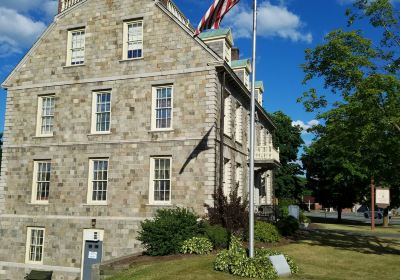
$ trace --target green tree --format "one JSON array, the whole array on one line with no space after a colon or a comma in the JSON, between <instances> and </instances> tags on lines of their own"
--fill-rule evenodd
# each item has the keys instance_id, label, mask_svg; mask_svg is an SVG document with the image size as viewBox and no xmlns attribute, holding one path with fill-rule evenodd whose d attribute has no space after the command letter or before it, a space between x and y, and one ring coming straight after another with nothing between
<instances>
[{"instance_id":1,"label":"green tree","mask_svg":"<svg viewBox=\"0 0 400 280\"><path fill-rule=\"evenodd\" d=\"M307 149L303 161L310 184L319 196L329 196L330 204L336 204L337 208L351 206L348 198L354 202L367 192L369 178L374 177L379 184L391 186L393 202L398 204L399 176L396 171L400 166L400 84L395 65L397 47L393 47L396 40L396 33L388 34L386 28L390 27L393 31L399 22L390 16L398 15L389 1L383 0L375 1L357 1L355 5L357 9L350 15L350 21L356 19L355 13L360 12L360 17L368 17L374 26L386 26L380 47L375 47L372 40L366 39L361 31L349 31L337 30L327 34L325 44L306 50L306 62L302 65L305 75L304 84L317 77L324 79L325 91L322 95L313 88L303 94L302 101L307 111L315 111L325 125L315 130L316 142ZM389 15L385 19L386 23L377 19L383 14ZM330 104L328 100L336 100ZM340 195L345 192L346 196Z\"/></svg>"},{"instance_id":2,"label":"green tree","mask_svg":"<svg viewBox=\"0 0 400 280\"><path fill-rule=\"evenodd\" d=\"M280 198L293 199L299 200L304 189L304 179L300 177L303 173L300 165L297 162L299 149L304 143L301 137L301 128L297 126L292 126L292 119L281 111L277 111L271 115L272 119L277 127L273 141L275 147L279 147L280 153L280 160L282 167L275 171L274 186L276 197Z\"/></svg>"}]
</instances>

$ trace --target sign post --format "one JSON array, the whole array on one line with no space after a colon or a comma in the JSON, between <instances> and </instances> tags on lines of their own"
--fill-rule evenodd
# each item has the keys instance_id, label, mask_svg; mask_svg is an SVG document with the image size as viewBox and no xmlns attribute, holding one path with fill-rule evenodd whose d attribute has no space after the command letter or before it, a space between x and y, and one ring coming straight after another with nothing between
<instances>
[{"instance_id":1,"label":"sign post","mask_svg":"<svg viewBox=\"0 0 400 280\"><path fill-rule=\"evenodd\" d=\"M383 226L386 227L387 227L389 223L388 210L389 209L387 209L390 204L390 190L387 188L376 188L376 202L377 206L384 209L383 218Z\"/></svg>"},{"instance_id":2,"label":"sign post","mask_svg":"<svg viewBox=\"0 0 400 280\"><path fill-rule=\"evenodd\" d=\"M374 188L375 189L374 183L374 179L372 176L371 181L371 230L374 230L375 228L375 215L374 211L375 205Z\"/></svg>"}]
</instances>

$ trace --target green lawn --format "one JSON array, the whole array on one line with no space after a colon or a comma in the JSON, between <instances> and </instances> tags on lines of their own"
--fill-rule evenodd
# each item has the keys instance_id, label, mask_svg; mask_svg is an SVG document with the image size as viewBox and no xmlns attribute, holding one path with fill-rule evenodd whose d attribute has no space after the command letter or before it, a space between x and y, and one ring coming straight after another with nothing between
<instances>
[{"instance_id":1,"label":"green lawn","mask_svg":"<svg viewBox=\"0 0 400 280\"><path fill-rule=\"evenodd\" d=\"M321 230L317 232L305 232L297 237L295 241L283 246L273 248L288 254L293 257L300 267L301 271L293 279L348 280L360 279L367 280L386 280L399 279L400 271L400 238L387 239L374 236L357 236L354 232L350 235L327 230ZM138 264L133 268L107 279L116 280L146 280L152 280L161 279L165 280L194 279L245 279L218 272L213 271L213 261L215 256L207 256L191 257L183 259L166 261L156 261L145 264Z\"/></svg>"},{"instance_id":2,"label":"green lawn","mask_svg":"<svg viewBox=\"0 0 400 280\"><path fill-rule=\"evenodd\" d=\"M361 232L371 234L377 233L378 235L381 234L399 234L400 236L400 225L390 225L389 227L385 228L380 225L378 226L372 231L370 225L366 224L332 224L316 223L320 228L334 230L343 230L355 232Z\"/></svg>"}]
</instances>

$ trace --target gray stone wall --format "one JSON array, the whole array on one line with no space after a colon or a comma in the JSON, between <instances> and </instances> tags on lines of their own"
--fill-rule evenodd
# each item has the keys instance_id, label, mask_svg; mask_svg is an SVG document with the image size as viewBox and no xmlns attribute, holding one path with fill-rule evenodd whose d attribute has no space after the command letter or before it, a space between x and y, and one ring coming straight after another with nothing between
<instances>
[{"instance_id":1,"label":"gray stone wall","mask_svg":"<svg viewBox=\"0 0 400 280\"><path fill-rule=\"evenodd\" d=\"M151 217L157 208L149 204L150 156L170 155L172 159L172 206L190 207L200 215L205 214L204 203L212 204L212 196L219 174L218 169L220 88L221 84L214 67L207 65L216 59L150 0L133 1L129 0L87 0L60 16L7 82L8 90L2 173L0 184L0 279L20 279L35 266L25 264L25 253L27 226L46 227L43 269L55 271L55 279L79 279L84 229L91 227L91 219L97 219L96 228L105 230L103 261L141 251L141 247L136 238L142 220ZM152 85L173 84L174 90L173 130L166 132L151 132L151 105ZM109 157L109 181L107 206L87 205L88 165L90 157ZM92 90L110 89L112 94L111 109L111 133L106 135L90 135L92 98ZM141 17L144 21L144 59L122 61L122 42L123 20ZM31 205L33 160L48 159L52 162L49 205ZM38 95L50 93L55 95L54 137L35 137ZM85 66L65 67L67 44L67 29L86 25ZM224 156L242 164L245 190L247 185L247 134L248 112L245 110L243 122L244 134L242 145L225 136ZM231 95L248 110L250 101L239 88L228 85ZM206 148L200 151L195 148L205 142Z\"/></svg>"}]
</instances>

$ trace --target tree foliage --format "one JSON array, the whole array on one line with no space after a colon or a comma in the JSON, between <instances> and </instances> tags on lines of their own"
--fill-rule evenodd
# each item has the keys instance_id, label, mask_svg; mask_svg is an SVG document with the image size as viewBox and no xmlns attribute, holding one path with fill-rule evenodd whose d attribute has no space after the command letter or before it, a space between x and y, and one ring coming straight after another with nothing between
<instances>
[{"instance_id":1,"label":"tree foliage","mask_svg":"<svg viewBox=\"0 0 400 280\"><path fill-rule=\"evenodd\" d=\"M273 139L275 147L279 147L280 153L280 160L282 167L275 171L274 182L275 196L279 198L287 198L299 200L304 189L304 179L300 177L303 173L300 165L297 162L299 149L304 142L301 137L301 128L297 126L292 126L292 119L281 111L277 111L271 115L272 118L277 128L274 139Z\"/></svg>"},{"instance_id":2,"label":"tree foliage","mask_svg":"<svg viewBox=\"0 0 400 280\"><path fill-rule=\"evenodd\" d=\"M366 38L361 30L349 31L338 30L330 32L325 39L325 43L313 49L306 50L306 62L302 65L305 75L304 84L315 78L322 78L324 82L325 92L321 94L313 87L300 98L307 110L316 112L324 125L314 129L316 140L307 150L303 158L303 164L306 170L309 184L322 203L340 208L347 207L366 196L369 179L374 176L378 184L391 186L394 205L399 203L398 196L400 181L397 170L400 166L400 83L395 64L398 46L398 15L389 0L361 1L355 1L355 9L348 12L350 23L367 17L374 27L383 27L384 31L380 46L376 47L371 40Z\"/></svg>"}]
</instances>

